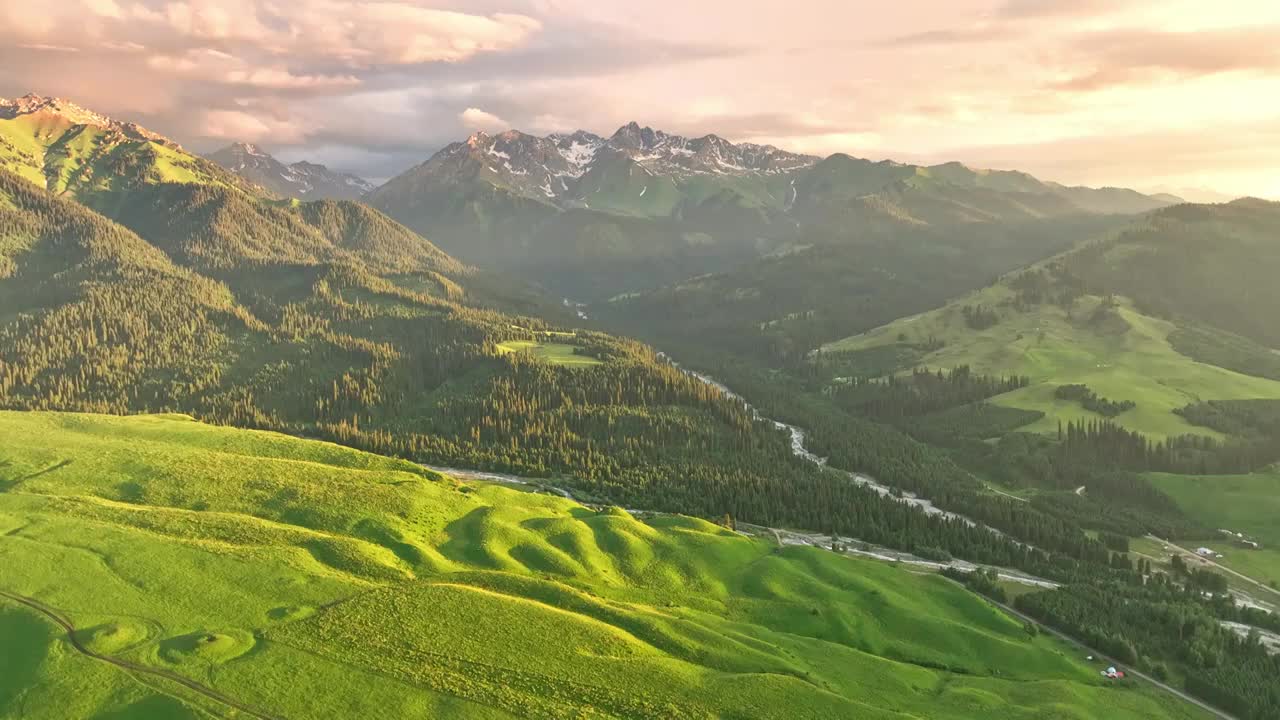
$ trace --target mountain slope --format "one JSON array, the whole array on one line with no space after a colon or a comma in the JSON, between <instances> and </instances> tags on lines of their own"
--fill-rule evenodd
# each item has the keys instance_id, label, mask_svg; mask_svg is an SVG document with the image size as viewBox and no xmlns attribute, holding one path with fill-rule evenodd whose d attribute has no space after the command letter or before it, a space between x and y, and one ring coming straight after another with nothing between
<instances>
[{"instance_id":1,"label":"mountain slope","mask_svg":"<svg viewBox=\"0 0 1280 720\"><path fill-rule=\"evenodd\" d=\"M1147 312L1170 318L1187 318L1241 335L1272 348L1280 347L1280 329L1273 320L1280 311L1280 289L1274 279L1280 271L1280 203L1249 198L1218 205L1178 205L1153 214L1111 241L1071 257L1070 269L1094 288L1131 296Z\"/></svg>"},{"instance_id":2,"label":"mountain slope","mask_svg":"<svg viewBox=\"0 0 1280 720\"><path fill-rule=\"evenodd\" d=\"M1239 201L1219 206L1182 205L1157 212L1100 241L1004 279L989 288L959 298L937 310L899 320L867 333L824 346L823 358L857 367L859 358L898 357L891 369L968 366L980 374L1029 376L1032 386L995 398L994 403L1046 413L1031 429L1052 432L1060 422L1103 419L1074 400L1054 396L1059 385L1081 384L1110 401L1134 401L1137 406L1114 416L1114 422L1159 439L1190 433L1217 436L1211 429L1195 426L1174 411L1199 401L1280 398L1280 363L1265 345L1276 338L1268 321L1280 308L1270 283L1280 248L1280 205L1255 201Z\"/></svg>"},{"instance_id":3,"label":"mountain slope","mask_svg":"<svg viewBox=\"0 0 1280 720\"><path fill-rule=\"evenodd\" d=\"M208 158L252 183L283 197L310 200L358 200L373 189L374 185L354 175L331 170L322 165L306 162L298 162L288 165L277 160L257 146L245 143L235 143L209 155Z\"/></svg>"},{"instance_id":4,"label":"mountain slope","mask_svg":"<svg viewBox=\"0 0 1280 720\"><path fill-rule=\"evenodd\" d=\"M0 435L31 441L0 448L0 590L32 598L75 623L79 640L94 651L197 682L261 714L279 717L364 717L389 713L459 718L867 718L966 720L998 713L1012 719L1044 717L1193 720L1200 714L1147 688L1118 691L1070 650L945 579L808 547L778 548L771 539L750 539L703 521L681 516L635 517L619 509L591 509L566 499L444 477L407 462L286 436L202 425L182 416L127 417L0 412ZM104 663L82 662L35 613L0 597L0 624L15 671L0 676L0 707L0 718L198 717L195 708L223 709L171 682L142 682Z\"/></svg>"},{"instance_id":5,"label":"mountain slope","mask_svg":"<svg viewBox=\"0 0 1280 720\"><path fill-rule=\"evenodd\" d=\"M163 253L129 231L68 200L56 198L13 175L0 171L0 359L0 394L6 405L34 407L67 406L102 411L134 403L148 403L175 392L198 393L209 386L215 366L227 359L232 343L260 325L236 304L228 288L177 266Z\"/></svg>"},{"instance_id":6,"label":"mountain slope","mask_svg":"<svg viewBox=\"0 0 1280 720\"><path fill-rule=\"evenodd\" d=\"M463 273L464 267L416 234L366 206L342 200L305 203L282 201L214 163L186 152L176 143L133 124L114 120L62 100L29 95L16 101L0 101L0 170L8 170L56 194L74 199L132 229L181 264L207 272L244 266L348 263L365 266L377 273Z\"/></svg>"},{"instance_id":7,"label":"mountain slope","mask_svg":"<svg viewBox=\"0 0 1280 720\"><path fill-rule=\"evenodd\" d=\"M934 307L986 283L995 277L1120 226L1125 220L1108 216L1079 215L1018 222L976 222L938 227L922 224L867 229L839 236L816 232L801 239L791 248L733 270L690 279L658 290L630 295L592 305L588 312L606 325L681 350L682 355L723 352L768 365L802 363L809 351L823 344Z\"/></svg>"},{"instance_id":8,"label":"mountain slope","mask_svg":"<svg viewBox=\"0 0 1280 720\"><path fill-rule=\"evenodd\" d=\"M135 124L109 118L62 99L28 95L16 100L0 100L0 166L56 194L70 195L89 205L108 204L113 196L148 184L164 182L198 183L243 188L245 184L239 178L211 162L186 153L178 144Z\"/></svg>"}]
</instances>

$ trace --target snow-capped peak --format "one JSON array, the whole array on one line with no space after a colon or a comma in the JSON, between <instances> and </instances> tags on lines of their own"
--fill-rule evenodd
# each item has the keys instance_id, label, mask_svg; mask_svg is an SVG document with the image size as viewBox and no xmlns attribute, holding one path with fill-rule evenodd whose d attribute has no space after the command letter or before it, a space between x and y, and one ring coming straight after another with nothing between
<instances>
[{"instance_id":1,"label":"snow-capped peak","mask_svg":"<svg viewBox=\"0 0 1280 720\"><path fill-rule=\"evenodd\" d=\"M584 206L584 184L595 182L587 179L598 167L608 175L620 159L638 166L638 171L648 176L675 178L697 175L747 176L781 174L816 164L817 158L784 152L772 147L749 144L735 144L713 134L691 139L631 122L606 138L584 131L540 137L512 130L495 135L477 131L464 141L447 146L415 171L442 179L483 177L489 182L529 197L568 207Z\"/></svg>"},{"instance_id":2,"label":"snow-capped peak","mask_svg":"<svg viewBox=\"0 0 1280 720\"><path fill-rule=\"evenodd\" d=\"M356 176L331 170L323 165L302 161L287 165L276 159L259 146L250 143L238 142L210 155L209 158L254 183L286 197L307 198L356 199L373 189L371 184Z\"/></svg>"}]
</instances>

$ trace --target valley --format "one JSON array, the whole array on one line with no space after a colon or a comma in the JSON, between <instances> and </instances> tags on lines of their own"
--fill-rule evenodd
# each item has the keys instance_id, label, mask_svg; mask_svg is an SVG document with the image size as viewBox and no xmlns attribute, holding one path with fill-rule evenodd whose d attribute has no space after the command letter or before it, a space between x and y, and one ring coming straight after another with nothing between
<instances>
[{"instance_id":1,"label":"valley","mask_svg":"<svg viewBox=\"0 0 1280 720\"><path fill-rule=\"evenodd\" d=\"M613 134L474 132L377 188L313 162L285 164L243 141L203 159L162 135L59 99L30 95L0 105L0 635L18 650L0 660L0 717L148 717L803 718L855 717L1270 718L1280 703L1276 658L1261 639L1280 632L1266 585L1276 579L1270 511L1280 444L1280 368L1269 326L1251 319L1280 308L1260 284L1274 272L1275 204L1249 200L1205 207L1123 189L1071 187L1015 172L801 154L712 135L685 137L630 123ZM1137 679L1105 678L1088 654L1129 669ZM1182 558L1201 546L1224 553L1219 565Z\"/></svg>"}]
</instances>

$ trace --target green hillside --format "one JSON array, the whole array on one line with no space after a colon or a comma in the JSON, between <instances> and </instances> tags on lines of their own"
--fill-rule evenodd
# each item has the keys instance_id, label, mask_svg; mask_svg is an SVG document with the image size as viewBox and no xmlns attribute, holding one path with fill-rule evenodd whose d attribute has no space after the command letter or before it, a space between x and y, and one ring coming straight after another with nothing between
<instances>
[{"instance_id":1,"label":"green hillside","mask_svg":"<svg viewBox=\"0 0 1280 720\"><path fill-rule=\"evenodd\" d=\"M182 265L206 271L222 271L246 265L339 263L363 265L378 273L442 272L455 275L465 271L462 265L413 232L364 205L348 201L284 202L210 161L188 153L174 142L129 123L122 123L61 100L29 96L7 115L0 115L0 171L7 171L59 196L75 200L132 229Z\"/></svg>"},{"instance_id":2,"label":"green hillside","mask_svg":"<svg viewBox=\"0 0 1280 720\"><path fill-rule=\"evenodd\" d=\"M1072 272L1090 281L1091 287L1133 297L1147 313L1175 319L1184 318L1248 338L1269 348L1280 347L1280 329L1272 320L1280 310L1280 292L1274 279L1280 270L1280 203L1249 199L1218 205L1179 205L1162 210L1137 223L1110 242L1099 245L1072 258Z\"/></svg>"},{"instance_id":3,"label":"green hillside","mask_svg":"<svg viewBox=\"0 0 1280 720\"><path fill-rule=\"evenodd\" d=\"M1218 562L1275 588L1280 586L1280 529L1274 521L1280 509L1280 472L1273 468L1267 471L1244 475L1191 476L1155 473L1150 476L1153 484L1169 495L1190 515L1199 519L1208 526L1245 534L1248 539L1260 543L1261 549L1251 549L1220 536L1204 543L1225 555ZM1264 599L1280 600L1280 596L1271 596Z\"/></svg>"},{"instance_id":4,"label":"green hillside","mask_svg":"<svg viewBox=\"0 0 1280 720\"><path fill-rule=\"evenodd\" d=\"M1203 400L1280 398L1280 381L1251 376L1196 361L1177 351L1168 338L1177 328L1172 323L1140 313L1127 299L1107 308L1103 297L1088 295L1077 297L1069 307L1050 303L1018 307L1018 291L1005 282L958 299L937 310L899 320L869 332L826 345L822 350L837 362L890 354L899 358L896 368L912 367L951 368L965 365L982 374L1027 376L1032 382L1028 387L992 399L995 404L1045 413L1042 419L1026 428L1037 432L1055 433L1060 423L1104 418L1073 401L1054 396L1060 385L1083 384L1104 398L1133 401L1138 406L1114 417L1116 423L1158 439L1190 433L1221 437L1210 429L1191 424L1173 411ZM989 308L996 319L990 327L974 329L964 313L964 308Z\"/></svg>"},{"instance_id":5,"label":"green hillside","mask_svg":"<svg viewBox=\"0 0 1280 720\"><path fill-rule=\"evenodd\" d=\"M229 706L171 678L184 678L258 715L273 717L362 717L386 714L460 717L779 718L880 717L1034 717L1197 718L1201 714L1147 690L1109 686L1071 649L1025 634L1023 626L947 580L808 548L779 549L701 521L669 515L640 520L618 509L594 510L561 498L451 480L398 460L268 433L211 427L181 416L118 417L0 412L0 437L26 439L0 446L0 624L8 641L0 677L0 717L228 717ZM71 622L83 648L133 665L123 669L80 655L57 627L13 597L28 597Z\"/></svg>"},{"instance_id":6,"label":"green hillside","mask_svg":"<svg viewBox=\"0 0 1280 720\"><path fill-rule=\"evenodd\" d=\"M104 198L148 184L167 182L209 184L245 189L246 185L237 177L211 162L186 153L175 143L135 125L113 121L64 101L29 96L28 112L0 115L0 166L56 194L73 196L87 203L106 202Z\"/></svg>"},{"instance_id":7,"label":"green hillside","mask_svg":"<svg viewBox=\"0 0 1280 720\"><path fill-rule=\"evenodd\" d=\"M1045 413L1030 429L1050 433L1062 423L1103 417L1056 395L1062 385L1083 384L1100 397L1137 404L1114 417L1116 423L1158 439L1193 433L1221 438L1213 429L1194 425L1173 411L1202 401L1280 398L1280 375L1266 318L1271 316L1270 278L1280 241L1280 205L1258 201L1239 201L1219 206L1183 205L1159 211L1108 237L958 299L937 310L897 320L867 333L826 344L823 356L855 368L874 358L894 358L883 370L900 370L916 365L948 368L966 365L979 373L1027 376L1031 386L993 399L997 404Z\"/></svg>"},{"instance_id":8,"label":"green hillside","mask_svg":"<svg viewBox=\"0 0 1280 720\"><path fill-rule=\"evenodd\" d=\"M799 236L793 245L768 257L726 272L692 278L661 289L623 296L591 308L594 315L610 326L681 350L684 356L694 352L727 352L773 366L801 361L815 347L935 307L987 283L996 276L1053 255L1084 239L1119 228L1124 219L1099 216L1077 216L1015 223L978 222L937 228L916 225L877 228L859 220L857 233L826 231Z\"/></svg>"}]
</instances>

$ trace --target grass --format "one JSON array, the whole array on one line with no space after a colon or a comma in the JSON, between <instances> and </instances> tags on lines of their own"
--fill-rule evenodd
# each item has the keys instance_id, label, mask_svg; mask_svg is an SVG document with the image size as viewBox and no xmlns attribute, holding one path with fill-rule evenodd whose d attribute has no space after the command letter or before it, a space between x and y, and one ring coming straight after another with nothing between
<instances>
[{"instance_id":1,"label":"grass","mask_svg":"<svg viewBox=\"0 0 1280 720\"><path fill-rule=\"evenodd\" d=\"M568 366L580 366L601 365L601 361L593 357L576 353L578 346L562 343L531 341L507 341L496 346L500 353L507 353L526 352L539 359L552 364Z\"/></svg>"},{"instance_id":2,"label":"grass","mask_svg":"<svg viewBox=\"0 0 1280 720\"><path fill-rule=\"evenodd\" d=\"M57 194L68 193L89 204L98 194L105 195L128 187L130 182L163 182L213 184L225 184L210 169L197 166L184 152L156 143L124 136L102 128L74 125L62 117L45 113L37 113L0 121L0 165L32 182ZM123 171L119 168L140 157L148 157L147 163ZM151 157L138 152L142 148L149 149Z\"/></svg>"},{"instance_id":3,"label":"grass","mask_svg":"<svg viewBox=\"0 0 1280 720\"><path fill-rule=\"evenodd\" d=\"M940 577L809 548L779 548L694 518L663 515L642 521L621 510L592 510L565 499L483 484L464 484L401 461L274 434L208 426L179 415L130 417L0 412L0 447L0 589L35 598L76 622L78 639L100 652L186 677L269 714L282 717L619 718L975 718L1201 718L1200 713L1146 689L1109 687L1072 651L1047 637L1028 637L1020 623ZM80 656L42 616L0 599L0 717L224 717L227 712L185 690Z\"/></svg>"},{"instance_id":4,"label":"grass","mask_svg":"<svg viewBox=\"0 0 1280 720\"><path fill-rule=\"evenodd\" d=\"M1044 412L1044 418L1024 428L1032 432L1056 433L1059 423L1102 418L1072 401L1055 399L1055 390L1063 384L1084 384L1099 395L1115 401L1133 400L1137 407L1116 417L1115 422L1158 439L1192 433L1220 438L1214 430L1192 425L1172 411L1199 400L1280 398L1280 382L1249 376L1197 362L1175 351L1167 340L1173 324L1142 314L1123 301L1115 313L1124 321L1090 322L1102 300L1094 296L1081 299L1072 311L1044 304L1024 313L1002 304L1012 296L1008 287L999 284L960 299L938 310L899 320L868 333L828 344L823 351L848 353L885 352L888 348L922 344L931 339L946 343L942 348L917 358L918 365L945 369L967 364L982 374L1029 376L1030 386L995 398L996 404ZM982 305L997 309L1001 320L994 326L980 331L969 328L961 311L965 305Z\"/></svg>"},{"instance_id":5,"label":"grass","mask_svg":"<svg viewBox=\"0 0 1280 720\"><path fill-rule=\"evenodd\" d=\"M1243 533L1263 546L1263 550L1250 550L1228 541L1201 543L1222 553L1225 557L1218 563L1265 583L1280 582L1280 527L1275 520L1280 514L1280 468L1246 475L1210 476L1188 476L1154 473L1147 475L1157 487L1172 497L1188 515L1209 526Z\"/></svg>"}]
</instances>

